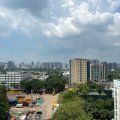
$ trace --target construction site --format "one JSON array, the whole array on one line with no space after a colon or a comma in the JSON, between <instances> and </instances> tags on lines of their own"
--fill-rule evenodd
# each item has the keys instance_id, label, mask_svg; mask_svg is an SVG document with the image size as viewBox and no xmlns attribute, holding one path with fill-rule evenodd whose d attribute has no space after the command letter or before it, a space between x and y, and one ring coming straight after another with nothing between
<instances>
[{"instance_id":1,"label":"construction site","mask_svg":"<svg viewBox=\"0 0 120 120\"><path fill-rule=\"evenodd\" d=\"M9 119L14 120L50 120L54 112L55 112L59 105L57 102L58 96L58 94L53 95L51 94L41 94L43 95L37 94L27 94L20 92L11 91L7 93L8 98L10 106L11 106L10 109L10 115L13 116Z\"/></svg>"}]
</instances>

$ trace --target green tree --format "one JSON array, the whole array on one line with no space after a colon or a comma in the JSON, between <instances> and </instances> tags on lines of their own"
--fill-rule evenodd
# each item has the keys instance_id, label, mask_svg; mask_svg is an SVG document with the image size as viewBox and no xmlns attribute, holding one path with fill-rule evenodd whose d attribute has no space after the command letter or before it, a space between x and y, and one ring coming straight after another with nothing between
<instances>
[{"instance_id":1,"label":"green tree","mask_svg":"<svg viewBox=\"0 0 120 120\"><path fill-rule=\"evenodd\" d=\"M55 90L57 92L63 91L65 86L66 81L65 80L63 76L61 75L63 74L53 73L50 75L49 76L45 81L43 81L36 79L31 80L27 81L26 80L22 81L21 82L21 86L23 90L27 92L31 91L31 88L34 92L35 90L36 92L45 88L46 90L46 92L51 93Z\"/></svg>"},{"instance_id":2,"label":"green tree","mask_svg":"<svg viewBox=\"0 0 120 120\"><path fill-rule=\"evenodd\" d=\"M93 119L97 120L95 119L99 120L97 119L102 120L111 120L114 116L114 111L113 113L114 108L113 99L108 99L104 100L100 99L95 100L93 99L89 99L85 102L85 106L84 107L86 108L84 108L86 112L87 113L91 114L93 118Z\"/></svg>"},{"instance_id":3,"label":"green tree","mask_svg":"<svg viewBox=\"0 0 120 120\"><path fill-rule=\"evenodd\" d=\"M53 120L111 120L114 116L114 104L113 99L108 98L104 100L104 99L95 98L88 95L87 93L92 92L94 89L97 92L100 88L102 91L103 87L102 85L93 84L91 83L90 85L86 84L82 84L77 86L77 90L75 87L74 89L62 92L59 96L59 99L58 99L60 106L53 116ZM93 90L92 88L93 85ZM79 113L79 117L78 115Z\"/></svg>"},{"instance_id":4,"label":"green tree","mask_svg":"<svg viewBox=\"0 0 120 120\"><path fill-rule=\"evenodd\" d=\"M64 90L64 87L66 82L61 74L52 74L47 78L46 83L46 90L52 92L53 90L62 91Z\"/></svg>"},{"instance_id":5,"label":"green tree","mask_svg":"<svg viewBox=\"0 0 120 120\"><path fill-rule=\"evenodd\" d=\"M86 113L83 108L84 108L84 101L78 97L76 93L74 92L76 91L65 91L67 92L63 92L60 96L59 98L60 106L58 110L57 108L57 110L54 114L52 118L54 120L90 120L92 119L90 115L88 114L86 114Z\"/></svg>"},{"instance_id":6,"label":"green tree","mask_svg":"<svg viewBox=\"0 0 120 120\"><path fill-rule=\"evenodd\" d=\"M2 86L0 86L0 120L7 120L8 119L9 111L10 107L9 106L8 100L6 95L6 91L4 87Z\"/></svg>"},{"instance_id":7,"label":"green tree","mask_svg":"<svg viewBox=\"0 0 120 120\"><path fill-rule=\"evenodd\" d=\"M77 88L78 94L86 96L89 92L90 90L87 84L81 84L77 85Z\"/></svg>"},{"instance_id":8,"label":"green tree","mask_svg":"<svg viewBox=\"0 0 120 120\"><path fill-rule=\"evenodd\" d=\"M69 101L73 101L74 99L74 98L78 97L78 96L75 90L71 91L66 91L62 92L59 96L59 100L58 98L59 103L64 103Z\"/></svg>"}]
</instances>

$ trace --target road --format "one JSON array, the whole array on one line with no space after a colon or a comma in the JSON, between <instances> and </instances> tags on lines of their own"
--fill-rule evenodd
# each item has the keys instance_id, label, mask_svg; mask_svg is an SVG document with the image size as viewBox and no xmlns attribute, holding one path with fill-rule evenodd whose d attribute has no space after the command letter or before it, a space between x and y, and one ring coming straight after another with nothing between
<instances>
[{"instance_id":1,"label":"road","mask_svg":"<svg viewBox=\"0 0 120 120\"><path fill-rule=\"evenodd\" d=\"M58 98L58 94L54 96L53 95L45 94L43 96L44 101L41 107L42 107L43 113L43 120L46 119L51 118L53 114L52 105L53 104L55 104L56 103Z\"/></svg>"}]
</instances>

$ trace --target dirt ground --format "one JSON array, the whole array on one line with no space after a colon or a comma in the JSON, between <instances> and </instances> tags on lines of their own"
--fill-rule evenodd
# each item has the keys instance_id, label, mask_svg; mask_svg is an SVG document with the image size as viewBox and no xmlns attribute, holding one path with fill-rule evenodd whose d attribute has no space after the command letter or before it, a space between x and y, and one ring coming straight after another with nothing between
<instances>
[{"instance_id":1,"label":"dirt ground","mask_svg":"<svg viewBox=\"0 0 120 120\"><path fill-rule=\"evenodd\" d=\"M56 103L57 103L58 95L59 94L54 95L54 96L50 94L45 94L41 95L37 94L34 94L30 95L32 94L17 93L8 93L8 97L9 99L17 97L15 96L17 95L26 96L24 97L29 98L36 99L38 97L42 97L43 101L42 105L31 107L25 107L21 108L11 107L10 111L14 116L16 112L20 111L24 113L26 113L28 111L34 110L35 111L39 111L37 110L42 109L43 114L42 119L43 120L51 118L52 115L54 111L52 109L52 105Z\"/></svg>"}]
</instances>

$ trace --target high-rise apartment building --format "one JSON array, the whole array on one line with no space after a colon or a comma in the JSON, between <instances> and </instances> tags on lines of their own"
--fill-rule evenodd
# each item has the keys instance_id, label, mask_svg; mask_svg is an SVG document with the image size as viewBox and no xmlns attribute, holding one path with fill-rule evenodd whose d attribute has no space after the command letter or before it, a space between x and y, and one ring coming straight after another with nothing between
<instances>
[{"instance_id":1,"label":"high-rise apartment building","mask_svg":"<svg viewBox=\"0 0 120 120\"><path fill-rule=\"evenodd\" d=\"M1 73L4 69L4 63L0 62L0 71Z\"/></svg>"},{"instance_id":2,"label":"high-rise apartment building","mask_svg":"<svg viewBox=\"0 0 120 120\"><path fill-rule=\"evenodd\" d=\"M45 69L52 69L63 68L63 64L60 62L43 62L42 64L41 62L40 68Z\"/></svg>"},{"instance_id":3,"label":"high-rise apartment building","mask_svg":"<svg viewBox=\"0 0 120 120\"><path fill-rule=\"evenodd\" d=\"M10 71L15 69L16 68L14 62L12 61L8 61L7 64L7 70Z\"/></svg>"},{"instance_id":4,"label":"high-rise apartment building","mask_svg":"<svg viewBox=\"0 0 120 120\"><path fill-rule=\"evenodd\" d=\"M90 81L95 80L99 81L99 80L103 79L101 80L105 80L106 78L106 64L104 62L100 63L99 60L95 59L97 60L89 60L90 64L89 65L90 70L89 68L90 71L88 71L90 74Z\"/></svg>"},{"instance_id":5,"label":"high-rise apartment building","mask_svg":"<svg viewBox=\"0 0 120 120\"><path fill-rule=\"evenodd\" d=\"M120 120L120 80L114 80L114 90L113 88L114 96L114 120Z\"/></svg>"},{"instance_id":6,"label":"high-rise apartment building","mask_svg":"<svg viewBox=\"0 0 120 120\"><path fill-rule=\"evenodd\" d=\"M77 83L84 83L88 81L96 81L105 80L106 78L106 67L104 63L100 63L99 60L95 59L96 60L91 60L76 58L77 59L70 60L70 84Z\"/></svg>"},{"instance_id":7,"label":"high-rise apartment building","mask_svg":"<svg viewBox=\"0 0 120 120\"><path fill-rule=\"evenodd\" d=\"M99 64L90 64L90 81L94 80L98 80L98 82L101 78L101 68Z\"/></svg>"},{"instance_id":8,"label":"high-rise apartment building","mask_svg":"<svg viewBox=\"0 0 120 120\"><path fill-rule=\"evenodd\" d=\"M101 63L100 67L101 65L101 79L104 80L106 79L106 74L107 70L106 65L105 63Z\"/></svg>"},{"instance_id":9,"label":"high-rise apartment building","mask_svg":"<svg viewBox=\"0 0 120 120\"><path fill-rule=\"evenodd\" d=\"M70 84L77 83L86 83L87 81L87 60L86 59L76 58L77 59L70 60Z\"/></svg>"},{"instance_id":10,"label":"high-rise apartment building","mask_svg":"<svg viewBox=\"0 0 120 120\"><path fill-rule=\"evenodd\" d=\"M110 70L114 69L115 71L117 68L117 63L113 62L114 63L108 63L108 69Z\"/></svg>"},{"instance_id":11,"label":"high-rise apartment building","mask_svg":"<svg viewBox=\"0 0 120 120\"><path fill-rule=\"evenodd\" d=\"M99 60L97 59L92 59L94 60L89 60L90 62L90 64L97 65L99 64Z\"/></svg>"}]
</instances>

